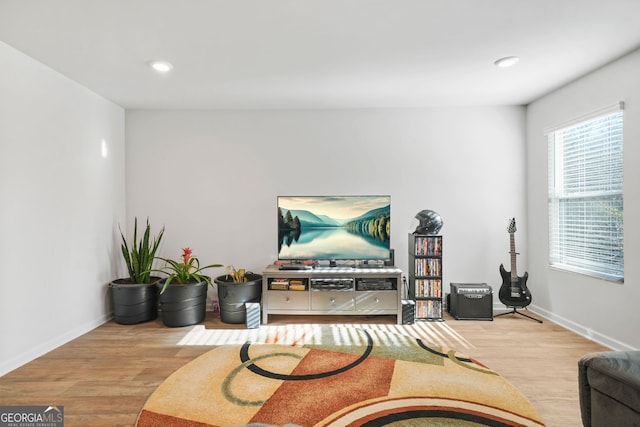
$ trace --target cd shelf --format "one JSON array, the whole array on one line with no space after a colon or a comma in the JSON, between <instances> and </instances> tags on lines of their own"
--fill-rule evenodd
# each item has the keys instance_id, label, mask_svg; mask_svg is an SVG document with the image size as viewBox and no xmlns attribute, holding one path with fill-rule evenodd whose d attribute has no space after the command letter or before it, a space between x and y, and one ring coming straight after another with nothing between
<instances>
[{"instance_id":1,"label":"cd shelf","mask_svg":"<svg viewBox=\"0 0 640 427\"><path fill-rule=\"evenodd\" d=\"M443 316L442 267L442 246L443 240L441 235L435 236L431 235L409 234L409 288L410 296L415 302L416 320L440 321L444 320Z\"/></svg>"}]
</instances>

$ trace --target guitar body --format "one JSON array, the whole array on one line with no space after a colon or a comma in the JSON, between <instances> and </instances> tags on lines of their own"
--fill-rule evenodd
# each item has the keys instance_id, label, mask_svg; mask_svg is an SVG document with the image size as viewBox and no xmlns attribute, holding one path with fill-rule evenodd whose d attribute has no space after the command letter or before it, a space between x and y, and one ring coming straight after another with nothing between
<instances>
[{"instance_id":1,"label":"guitar body","mask_svg":"<svg viewBox=\"0 0 640 427\"><path fill-rule=\"evenodd\" d=\"M523 308L529 305L532 300L531 294L526 285L528 275L527 271L522 277L516 277L512 279L511 273L506 271L501 263L499 270L502 277L502 284L499 291L499 300L505 305L509 307L514 307Z\"/></svg>"},{"instance_id":2,"label":"guitar body","mask_svg":"<svg viewBox=\"0 0 640 427\"><path fill-rule=\"evenodd\" d=\"M516 227L515 218L511 219L507 230L510 235L510 243L511 271L507 272L502 263L499 268L502 279L502 284L499 293L499 298L502 303L509 307L523 308L529 305L532 300L531 294L526 285L528 274L527 272L521 277L517 275L516 266L516 255L518 254L515 249L515 240L514 235L516 231Z\"/></svg>"}]
</instances>

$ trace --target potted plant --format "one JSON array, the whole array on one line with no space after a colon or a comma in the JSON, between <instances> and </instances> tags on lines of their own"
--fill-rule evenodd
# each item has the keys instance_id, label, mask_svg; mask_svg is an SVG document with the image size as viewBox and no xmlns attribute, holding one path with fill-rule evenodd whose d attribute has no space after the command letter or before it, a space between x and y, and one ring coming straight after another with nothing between
<instances>
[{"instance_id":1,"label":"potted plant","mask_svg":"<svg viewBox=\"0 0 640 427\"><path fill-rule=\"evenodd\" d=\"M237 324L246 323L246 312L245 303L250 302L260 302L262 291L262 275L246 272L244 268L236 270L233 266L227 266L225 275L220 276L214 279L218 287L218 294L220 309L221 320L226 323Z\"/></svg>"},{"instance_id":2,"label":"potted plant","mask_svg":"<svg viewBox=\"0 0 640 427\"><path fill-rule=\"evenodd\" d=\"M151 276L152 264L164 233L164 226L156 236L151 238L151 229L148 218L145 230L139 241L137 229L137 216L134 221L133 239L130 248L121 229L120 233L122 238L121 251L126 264L129 276L112 281L109 286L114 308L114 320L120 324L134 324L152 320L157 317L157 311L158 301L156 284L161 278L156 276Z\"/></svg>"},{"instance_id":3,"label":"potted plant","mask_svg":"<svg viewBox=\"0 0 640 427\"><path fill-rule=\"evenodd\" d=\"M221 267L221 264L210 264L201 268L198 258L192 255L192 251L189 247L181 249L183 252L179 261L158 257L167 264L157 271L164 273L168 276L156 285L160 288L160 308L162 312L164 325L172 327L188 326L202 322L205 318L206 308L207 287L212 285L210 277L206 276L202 271L209 268Z\"/></svg>"}]
</instances>

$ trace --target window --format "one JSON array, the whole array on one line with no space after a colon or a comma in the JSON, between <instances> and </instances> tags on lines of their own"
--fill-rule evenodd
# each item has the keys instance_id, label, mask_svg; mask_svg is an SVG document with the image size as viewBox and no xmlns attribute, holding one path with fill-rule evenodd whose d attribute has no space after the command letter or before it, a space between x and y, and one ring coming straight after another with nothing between
<instances>
[{"instance_id":1,"label":"window","mask_svg":"<svg viewBox=\"0 0 640 427\"><path fill-rule=\"evenodd\" d=\"M549 248L550 266L620 282L624 280L623 223L623 104L619 103L582 118L547 131L549 146L549 187L548 191L549 225Z\"/></svg>"}]
</instances>

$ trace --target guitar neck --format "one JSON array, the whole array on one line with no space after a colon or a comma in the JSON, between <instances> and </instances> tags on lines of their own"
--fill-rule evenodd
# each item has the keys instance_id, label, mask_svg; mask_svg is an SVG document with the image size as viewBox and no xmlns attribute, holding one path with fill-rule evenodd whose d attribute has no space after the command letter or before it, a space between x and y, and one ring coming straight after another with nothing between
<instances>
[{"instance_id":1,"label":"guitar neck","mask_svg":"<svg viewBox=\"0 0 640 427\"><path fill-rule=\"evenodd\" d=\"M515 238L514 233L510 233L510 245L511 267L511 279L514 280L518 278L516 264L516 256L517 254L515 248Z\"/></svg>"}]
</instances>

